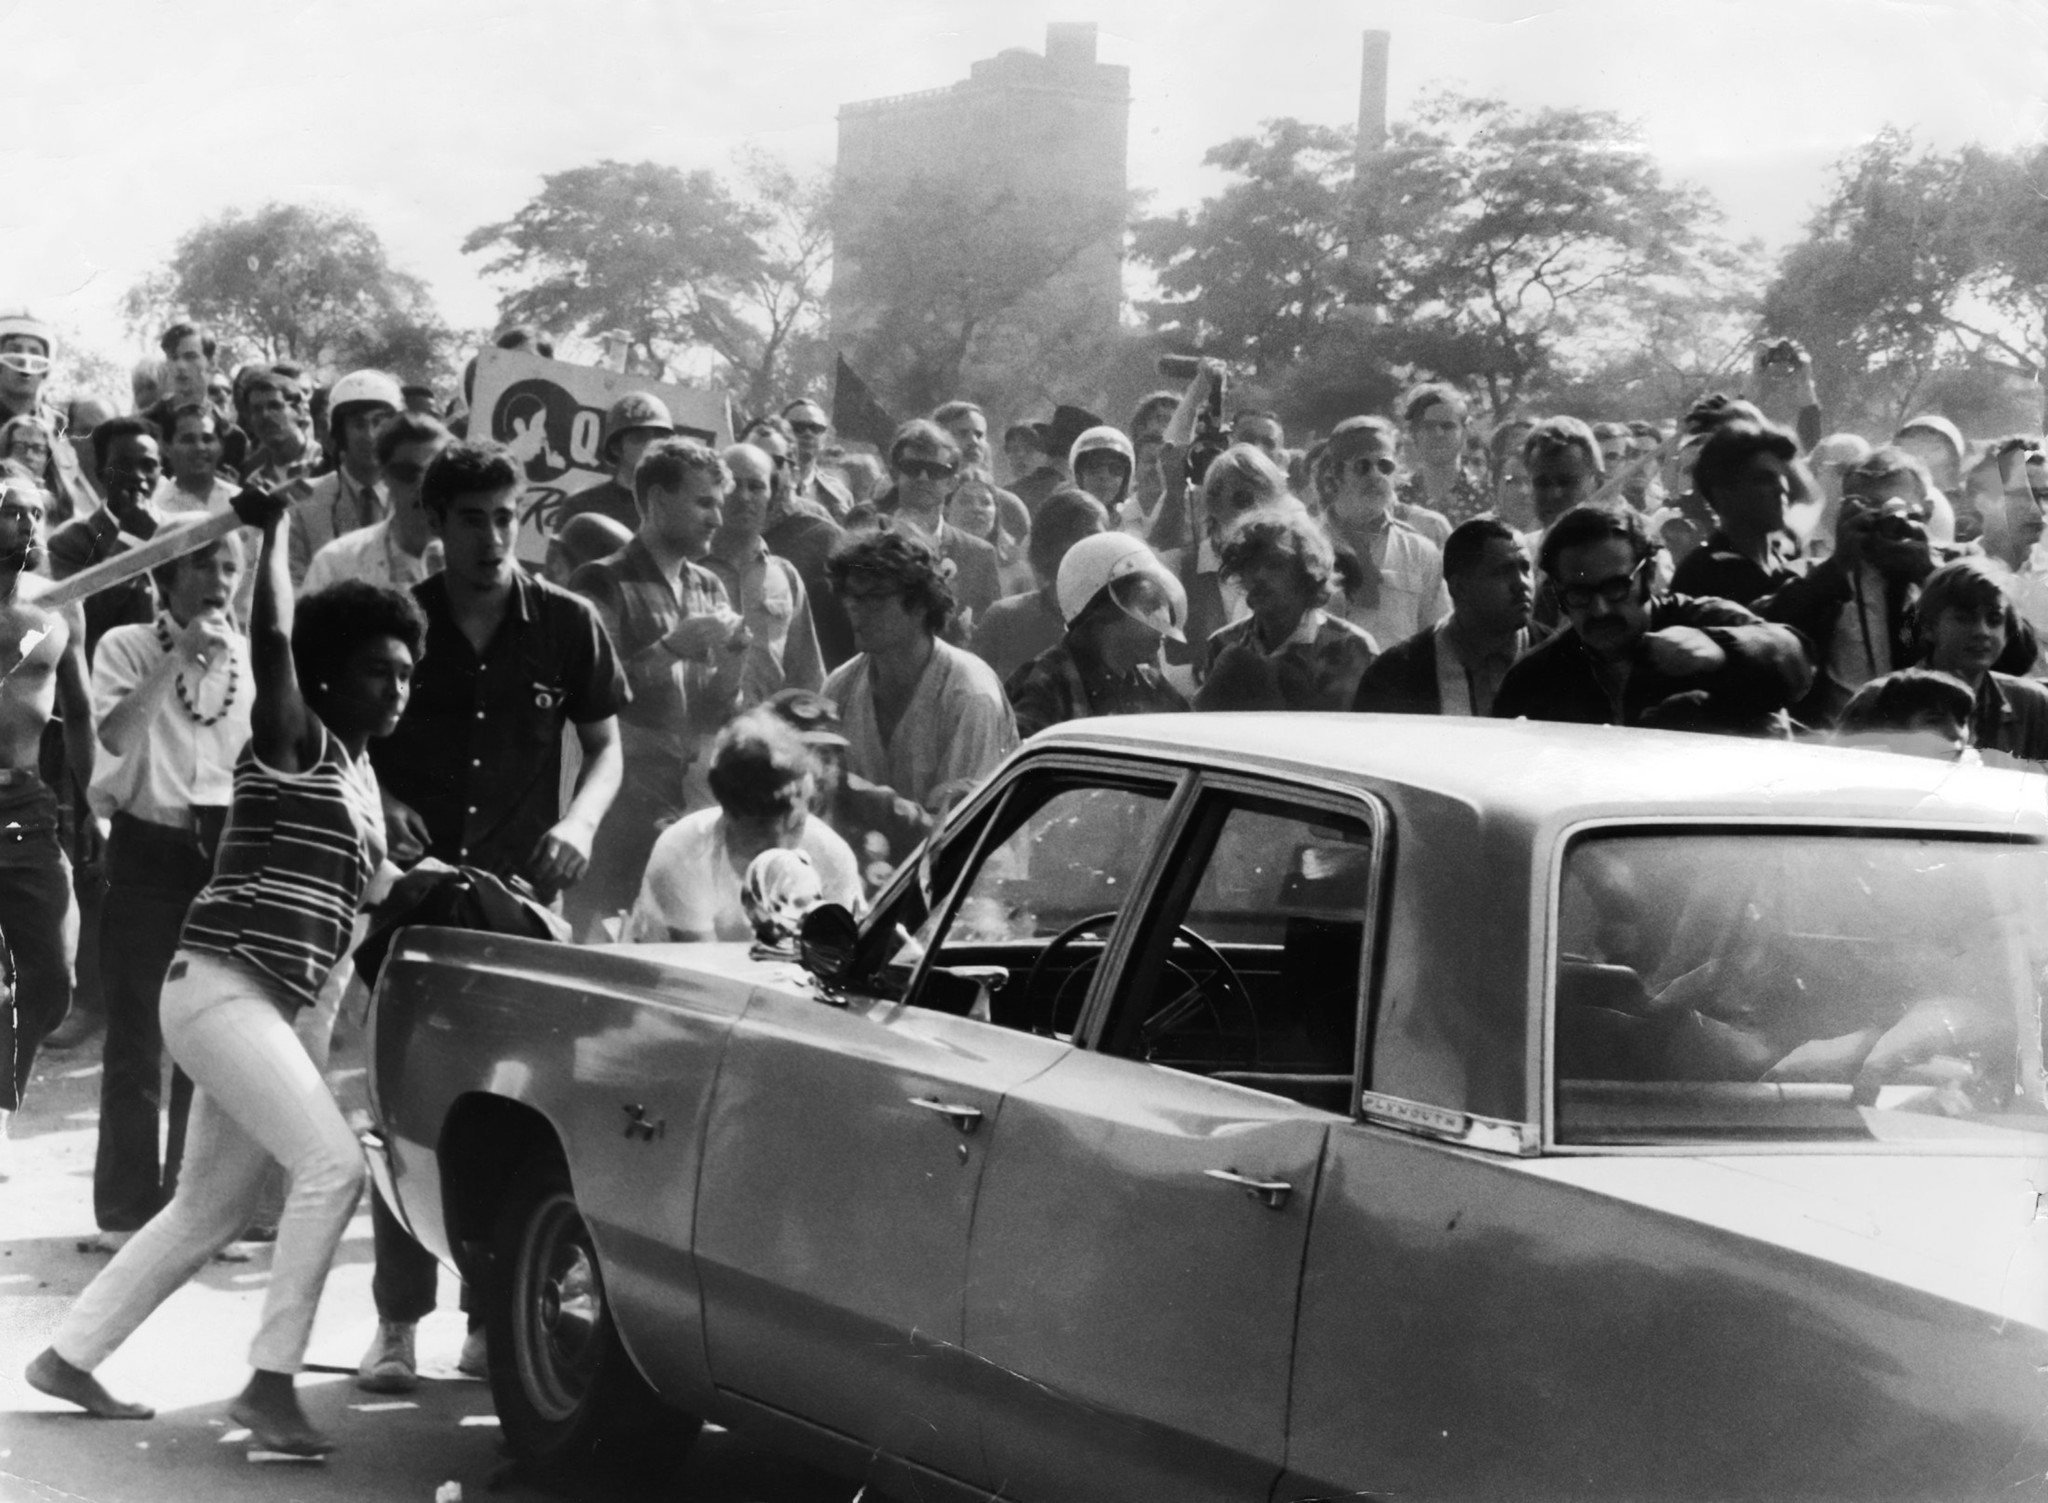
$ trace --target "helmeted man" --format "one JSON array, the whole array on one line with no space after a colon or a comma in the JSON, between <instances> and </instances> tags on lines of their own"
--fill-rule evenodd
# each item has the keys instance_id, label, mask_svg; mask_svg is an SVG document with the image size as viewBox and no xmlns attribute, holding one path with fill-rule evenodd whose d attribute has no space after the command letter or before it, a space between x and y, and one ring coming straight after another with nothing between
<instances>
[{"instance_id":1,"label":"helmeted man","mask_svg":"<svg viewBox=\"0 0 2048 1503\"><path fill-rule=\"evenodd\" d=\"M290 521L290 571L295 587L302 583L314 555L336 538L386 519L390 505L379 487L378 436L404 404L397 380L382 371L358 370L339 379L330 391L330 423L339 462L333 471L312 481L307 495L294 505Z\"/></svg>"},{"instance_id":2,"label":"helmeted man","mask_svg":"<svg viewBox=\"0 0 2048 1503\"><path fill-rule=\"evenodd\" d=\"M57 346L52 327L26 310L0 312L0 424L16 416L32 416L42 421L53 435L62 438L67 430L62 414L42 400L42 392ZM99 499L82 474L75 451L67 443L53 442L45 470L36 479L54 497L63 497L73 515L83 515L97 509Z\"/></svg>"},{"instance_id":3,"label":"helmeted man","mask_svg":"<svg viewBox=\"0 0 2048 1503\"><path fill-rule=\"evenodd\" d=\"M619 396L607 413L600 440L600 456L614 471L609 479L568 496L559 512L557 528L572 517L593 512L604 515L637 533L642 520L634 490L634 474L647 447L657 439L676 434L675 424L664 403L651 393L636 391Z\"/></svg>"},{"instance_id":4,"label":"helmeted man","mask_svg":"<svg viewBox=\"0 0 2048 1503\"><path fill-rule=\"evenodd\" d=\"M1184 641L1188 599L1179 581L1146 544L1125 532L1112 532L1083 538L1068 549L1059 566L1055 588L1067 629L1061 641L1018 670L1005 685L1021 738L1072 719L1101 715L1181 711L1189 708L1185 699L1164 677L1158 662L1164 640Z\"/></svg>"}]
</instances>

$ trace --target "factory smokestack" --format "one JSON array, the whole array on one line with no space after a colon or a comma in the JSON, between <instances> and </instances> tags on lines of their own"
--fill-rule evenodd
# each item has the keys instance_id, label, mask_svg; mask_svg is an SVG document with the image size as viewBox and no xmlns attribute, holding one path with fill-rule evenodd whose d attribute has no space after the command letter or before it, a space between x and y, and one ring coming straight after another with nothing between
<instances>
[{"instance_id":1,"label":"factory smokestack","mask_svg":"<svg viewBox=\"0 0 2048 1503\"><path fill-rule=\"evenodd\" d=\"M1387 136L1388 67L1390 32L1374 30L1364 32L1356 148L1361 165L1385 148Z\"/></svg>"}]
</instances>

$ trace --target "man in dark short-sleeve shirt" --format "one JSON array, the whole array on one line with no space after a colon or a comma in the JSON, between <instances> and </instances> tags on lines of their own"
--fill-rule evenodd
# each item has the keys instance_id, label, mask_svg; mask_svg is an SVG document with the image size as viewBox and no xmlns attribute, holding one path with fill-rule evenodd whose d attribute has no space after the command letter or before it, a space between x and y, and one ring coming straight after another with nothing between
<instances>
[{"instance_id":1,"label":"man in dark short-sleeve shirt","mask_svg":"<svg viewBox=\"0 0 2048 1503\"><path fill-rule=\"evenodd\" d=\"M507 452L495 443L470 441L449 446L435 456L421 481L421 500L444 550L445 571L414 588L429 625L407 708L394 734L377 743L373 759L393 826L393 858L404 865L423 855L525 878L545 900L578 881L587 866L592 839L620 787L621 764L616 714L625 692L612 645L586 602L519 569L516 559L521 473ZM407 1392L416 1385L415 1324L435 1306L437 1263L404 1232L380 1197L373 1199L374 1269L372 1291L380 1327L358 1370L358 1385L375 1392ZM585 758L568 809L561 808L562 732L573 725ZM482 1372L483 1333L474 1322L460 1364L463 1372Z\"/></svg>"}]
</instances>

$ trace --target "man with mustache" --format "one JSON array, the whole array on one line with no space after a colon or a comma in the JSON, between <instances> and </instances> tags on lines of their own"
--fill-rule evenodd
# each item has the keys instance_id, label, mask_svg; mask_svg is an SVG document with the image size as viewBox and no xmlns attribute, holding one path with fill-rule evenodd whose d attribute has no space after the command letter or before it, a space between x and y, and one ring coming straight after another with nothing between
<instances>
[{"instance_id":1,"label":"man with mustache","mask_svg":"<svg viewBox=\"0 0 2048 1503\"><path fill-rule=\"evenodd\" d=\"M1493 716L1593 724L1645 725L1757 734L1768 732L1811 686L1813 674L1800 634L1725 600L1656 594L1654 580L1655 544L1640 513L1628 508L1580 505L1560 516L1542 542L1541 568L1559 598L1568 627L1524 655L1507 671L1493 705Z\"/></svg>"}]
</instances>

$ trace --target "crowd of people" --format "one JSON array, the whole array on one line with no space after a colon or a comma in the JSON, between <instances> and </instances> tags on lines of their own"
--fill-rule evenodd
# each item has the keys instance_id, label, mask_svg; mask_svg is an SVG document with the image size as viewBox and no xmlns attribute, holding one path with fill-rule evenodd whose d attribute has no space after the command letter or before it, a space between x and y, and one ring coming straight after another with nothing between
<instances>
[{"instance_id":1,"label":"crowd of people","mask_svg":"<svg viewBox=\"0 0 2048 1503\"><path fill-rule=\"evenodd\" d=\"M523 466L432 390L361 370L321 387L292 364L228 364L210 330L180 321L123 404L44 392L56 336L30 314L0 314L0 921L13 967L0 1121L21 1103L39 1047L105 1033L94 1209L108 1263L29 1372L35 1385L108 1417L146 1414L101 1389L92 1369L195 1269L252 1235L277 1239L252 1382L235 1410L267 1446L309 1456L329 1447L291 1395L322 1279L362 1185L361 1159L318 1069L352 983L351 942L440 882L482 872L532 900L578 943L748 939L747 875L764 852L815 875L816 895L857 910L944 813L1030 734L1088 715L1292 710L1515 717L1734 735L1825 738L1958 759L2048 759L2048 692L2031 676L2048 611L2042 543L2048 460L2031 435L1972 442L1935 414L1882 439L1826 431L1804 353L1781 341L1761 346L1746 394L1710 394L1667 425L1546 416L1479 424L1464 393L1434 381L1293 446L1281 414L1222 410L1219 366L1144 398L1123 428L1071 407L1001 430L965 399L903 424L882 453L835 444L830 414L808 397L754 420L723 450L684 436L653 393L620 397L600 436L607 479L568 498L536 538ZM436 1267L379 1201L373 1207L379 1330L357 1381L380 1392L416 1383L413 1327L434 1305ZM61 607L36 603L60 581L228 513L193 549ZM553 353L538 331L512 329L498 343Z\"/></svg>"}]
</instances>

